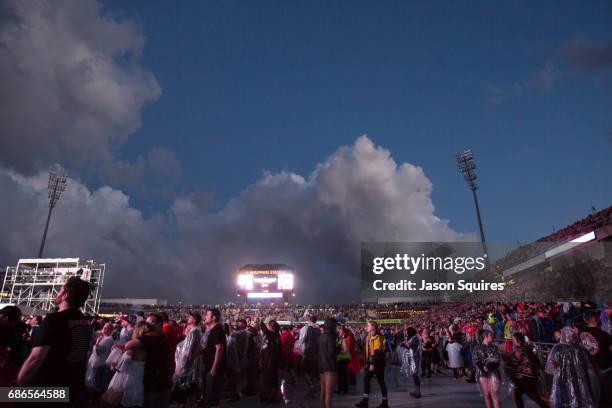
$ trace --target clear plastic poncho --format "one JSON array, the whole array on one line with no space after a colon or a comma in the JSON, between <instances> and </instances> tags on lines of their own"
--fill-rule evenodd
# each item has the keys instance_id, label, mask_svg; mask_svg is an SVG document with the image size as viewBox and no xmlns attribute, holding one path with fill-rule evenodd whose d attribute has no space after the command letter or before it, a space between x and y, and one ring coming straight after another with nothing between
<instances>
[{"instance_id":1,"label":"clear plastic poncho","mask_svg":"<svg viewBox=\"0 0 612 408\"><path fill-rule=\"evenodd\" d=\"M413 336L409 341L402 344L396 348L396 353L398 353L400 357L401 361L401 367L400 372L408 377L411 377L418 374L418 372L420 365L419 346L420 344L418 337L419 336Z\"/></svg>"},{"instance_id":2,"label":"clear plastic poncho","mask_svg":"<svg viewBox=\"0 0 612 408\"><path fill-rule=\"evenodd\" d=\"M175 356L175 362L176 366L173 380L175 385L181 388L186 389L192 385L201 383L200 360L199 356L194 357L194 352L200 345L202 334L201 328L195 325L189 332L184 340L177 345Z\"/></svg>"},{"instance_id":3,"label":"clear plastic poncho","mask_svg":"<svg viewBox=\"0 0 612 408\"><path fill-rule=\"evenodd\" d=\"M546 373L553 375L553 385L551 393L551 401L553 407L587 408L596 407L591 388L592 384L599 384L596 377L597 373L588 352L582 345L576 332L571 327L564 327L561 331L560 343L553 347L548 358L545 369Z\"/></svg>"}]
</instances>

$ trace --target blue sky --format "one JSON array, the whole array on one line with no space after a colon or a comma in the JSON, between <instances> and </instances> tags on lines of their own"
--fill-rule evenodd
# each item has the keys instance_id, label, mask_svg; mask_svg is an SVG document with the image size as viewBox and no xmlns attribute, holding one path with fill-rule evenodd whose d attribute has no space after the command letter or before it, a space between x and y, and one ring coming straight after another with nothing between
<instances>
[{"instance_id":1,"label":"blue sky","mask_svg":"<svg viewBox=\"0 0 612 408\"><path fill-rule=\"evenodd\" d=\"M340 145L351 144L359 135L368 134L374 142L389 149L396 161L421 165L434 186L433 197L437 215L451 220L451 226L460 231L476 231L472 199L454 167L454 153L470 147L477 157L481 202L486 231L491 240L510 242L534 239L585 215L591 207L601 208L611 204L612 145L607 134L612 130L611 75L571 71L559 57L561 46L577 36L596 42L612 39L612 6L609 2L577 3L541 2L381 2L171 2L132 1L107 3L113 11L119 10L142 24L147 41L142 61L156 76L163 90L160 100L144 108L142 129L128 141L124 154L128 159L154 144L172 148L183 167L185 188L212 190L219 206L259 178L263 171L290 170L305 175ZM551 62L556 76L548 90L538 90L529 84L536 72L544 69ZM494 86L502 91L501 101L489 90ZM523 89L519 92L512 91L516 83Z\"/></svg>"}]
</instances>

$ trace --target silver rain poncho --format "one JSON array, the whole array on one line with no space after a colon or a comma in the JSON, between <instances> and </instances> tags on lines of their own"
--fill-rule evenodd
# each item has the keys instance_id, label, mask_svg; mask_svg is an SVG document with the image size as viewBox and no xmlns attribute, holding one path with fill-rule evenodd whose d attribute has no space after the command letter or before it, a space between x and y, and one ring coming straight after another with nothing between
<instances>
[{"instance_id":1,"label":"silver rain poncho","mask_svg":"<svg viewBox=\"0 0 612 408\"><path fill-rule=\"evenodd\" d=\"M198 356L194 358L194 351L199 347L201 340L202 332L199 326L195 326L188 334L186 338L177 345L175 356L175 362L176 366L173 380L175 385L186 390L190 385L201 384L200 362L202 360Z\"/></svg>"},{"instance_id":2,"label":"silver rain poncho","mask_svg":"<svg viewBox=\"0 0 612 408\"><path fill-rule=\"evenodd\" d=\"M577 334L569 327L564 327L561 331L560 344L555 345L550 352L545 369L546 373L553 375L553 385L551 393L551 399L552 407L585 408L594 408L598 406L593 397L592 386L598 386L597 374L588 352L582 345Z\"/></svg>"},{"instance_id":3,"label":"silver rain poncho","mask_svg":"<svg viewBox=\"0 0 612 408\"><path fill-rule=\"evenodd\" d=\"M400 372L408 377L411 377L418 374L420 364L419 347L420 343L418 337L419 336L413 336L409 341L397 347L396 351L399 355L401 359L401 367Z\"/></svg>"}]
</instances>

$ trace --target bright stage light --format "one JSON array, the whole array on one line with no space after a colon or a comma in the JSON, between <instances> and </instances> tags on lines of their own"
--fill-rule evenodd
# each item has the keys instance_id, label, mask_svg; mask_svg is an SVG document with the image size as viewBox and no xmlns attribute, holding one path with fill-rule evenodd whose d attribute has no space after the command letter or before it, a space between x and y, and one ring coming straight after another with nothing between
<instances>
[{"instance_id":1,"label":"bright stage light","mask_svg":"<svg viewBox=\"0 0 612 408\"><path fill-rule=\"evenodd\" d=\"M282 298L283 294L275 292L271 293L263 292L249 292L247 295L248 298L264 299L269 298Z\"/></svg>"},{"instance_id":2,"label":"bright stage light","mask_svg":"<svg viewBox=\"0 0 612 408\"><path fill-rule=\"evenodd\" d=\"M246 290L252 290L253 288L253 276L248 274L242 274L238 276L238 285L241 289Z\"/></svg>"},{"instance_id":3,"label":"bright stage light","mask_svg":"<svg viewBox=\"0 0 612 408\"><path fill-rule=\"evenodd\" d=\"M294 283L293 274L285 273L283 273L278 275L278 289L281 290L292 290L293 288Z\"/></svg>"}]
</instances>

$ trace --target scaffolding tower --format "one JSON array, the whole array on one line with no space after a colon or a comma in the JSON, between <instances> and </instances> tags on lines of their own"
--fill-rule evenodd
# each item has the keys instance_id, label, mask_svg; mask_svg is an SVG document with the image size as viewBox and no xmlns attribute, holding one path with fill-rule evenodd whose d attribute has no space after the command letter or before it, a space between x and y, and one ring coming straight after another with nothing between
<instances>
[{"instance_id":1,"label":"scaffolding tower","mask_svg":"<svg viewBox=\"0 0 612 408\"><path fill-rule=\"evenodd\" d=\"M81 262L79 258L39 258L37 259L20 259L17 266L7 266L1 292L4 302L11 304L26 306L44 312L52 310L55 305L54 300L68 278L76 276L91 283L92 289L88 298L83 308L83 312L96 315L99 307L106 264L99 264L92 260Z\"/></svg>"}]
</instances>

